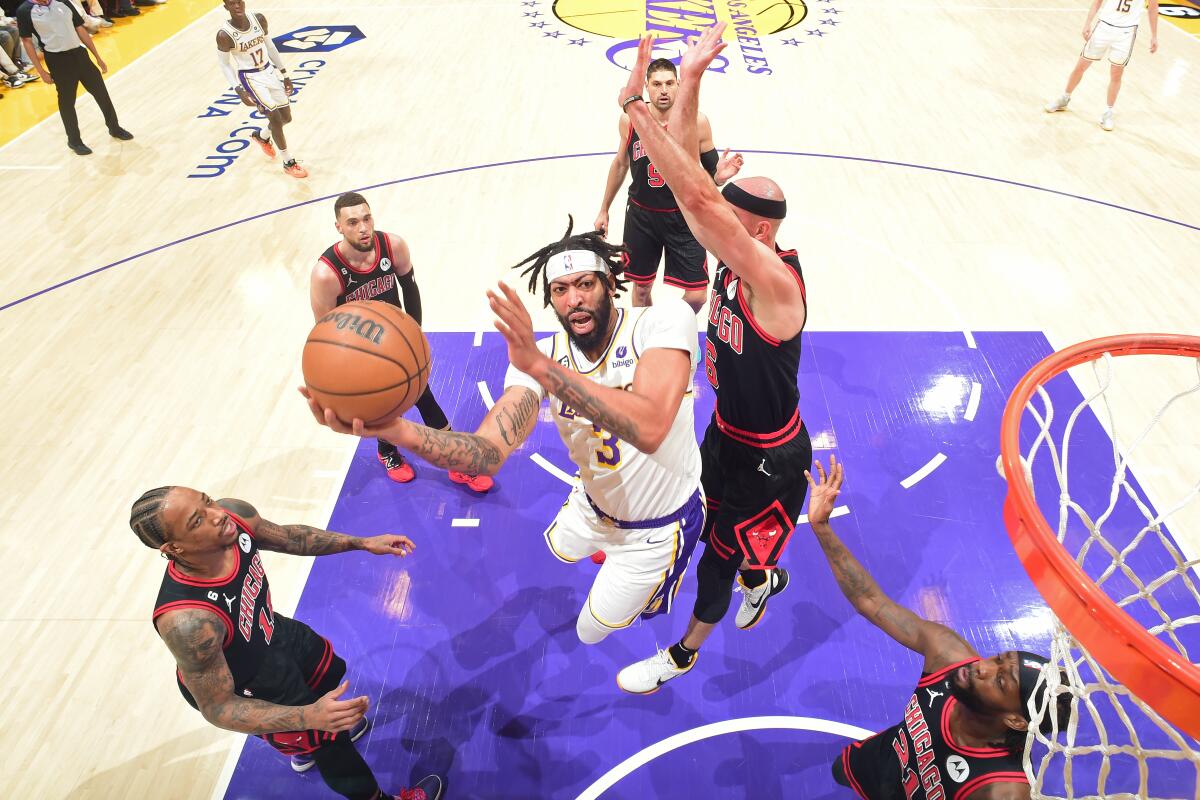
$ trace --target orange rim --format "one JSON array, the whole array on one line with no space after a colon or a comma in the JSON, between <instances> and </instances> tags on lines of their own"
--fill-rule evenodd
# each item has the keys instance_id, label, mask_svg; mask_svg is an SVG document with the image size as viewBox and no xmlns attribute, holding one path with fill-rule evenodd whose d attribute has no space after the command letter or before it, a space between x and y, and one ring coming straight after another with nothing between
<instances>
[{"instance_id":1,"label":"orange rim","mask_svg":"<svg viewBox=\"0 0 1200 800\"><path fill-rule=\"evenodd\" d=\"M1173 725L1194 738L1200 738L1200 669L1172 648L1149 633L1119 607L1088 577L1063 547L1037 505L1023 474L1019 435L1026 404L1041 385L1070 368L1104 356L1161 355L1200 357L1200 337L1175 334L1133 334L1101 338L1077 344L1044 358L1024 375L1007 402L1001 426L1001 454L1008 487L1003 516L1018 557L1041 595L1066 628L1112 676Z\"/></svg>"}]
</instances>

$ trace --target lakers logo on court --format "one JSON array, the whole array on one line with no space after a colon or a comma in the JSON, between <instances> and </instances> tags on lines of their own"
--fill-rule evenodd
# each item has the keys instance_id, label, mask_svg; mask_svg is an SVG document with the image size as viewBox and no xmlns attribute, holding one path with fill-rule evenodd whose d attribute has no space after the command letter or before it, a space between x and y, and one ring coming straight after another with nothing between
<instances>
[{"instance_id":1,"label":"lakers logo on court","mask_svg":"<svg viewBox=\"0 0 1200 800\"><path fill-rule=\"evenodd\" d=\"M773 75L771 47L775 44L794 47L818 41L835 30L841 13L834 0L769 0L664 0L658 3L641 0L556 0L548 10L544 2L521 2L522 18L530 31L570 46L603 46L606 60L627 70L635 57L638 39L647 32L656 34L655 57L680 61L689 38L719 21L729 24L725 36L730 46L713 63L708 71L724 74L741 72L757 76Z\"/></svg>"}]
</instances>

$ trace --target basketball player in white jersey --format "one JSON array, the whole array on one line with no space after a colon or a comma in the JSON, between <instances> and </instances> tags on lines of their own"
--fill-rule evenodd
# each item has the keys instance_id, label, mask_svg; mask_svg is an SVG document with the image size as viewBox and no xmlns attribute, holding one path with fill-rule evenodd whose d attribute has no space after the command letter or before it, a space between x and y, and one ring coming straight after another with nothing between
<instances>
[{"instance_id":1,"label":"basketball player in white jersey","mask_svg":"<svg viewBox=\"0 0 1200 800\"><path fill-rule=\"evenodd\" d=\"M539 286L561 322L564 331L536 342L530 317L516 292L507 285L488 293L498 329L507 339L510 361L504 391L475 434L433 430L402 419L367 429L358 419L349 427L309 399L317 420L340 432L384 438L443 468L491 475L533 432L542 399L550 395L550 412L580 476L544 537L555 558L572 564L603 550L607 556L577 618L577 634L584 644L594 644L638 619L668 612L703 525L704 507L700 486L700 457L694 433L691 381L696 364L697 332L694 311L679 298L632 310L618 309L613 298L623 286L625 248L607 243L600 231L571 236L567 235L522 261L532 290Z\"/></svg>"},{"instance_id":2,"label":"basketball player in white jersey","mask_svg":"<svg viewBox=\"0 0 1200 800\"><path fill-rule=\"evenodd\" d=\"M294 91L277 49L269 36L267 19L260 13L247 14L244 0L224 0L224 7L231 16L217 33L218 62L229 83L244 104L257 107L267 118L271 138L263 138L260 133L252 136L269 158L275 158L276 150L273 142L278 144L284 172L296 178L305 178L309 173L289 154L283 129L292 119L289 96Z\"/></svg>"},{"instance_id":3,"label":"basketball player in white jersey","mask_svg":"<svg viewBox=\"0 0 1200 800\"><path fill-rule=\"evenodd\" d=\"M1138 27L1143 11L1143 0L1093 0L1082 32L1085 43L1078 60L1068 79L1064 93L1045 105L1045 112L1056 112L1066 109L1073 92L1092 63L1107 56L1110 63L1110 78L1107 94L1107 106L1100 119L1100 126L1107 131L1114 130L1113 107L1120 89L1124 70L1130 59ZM1151 36L1150 53L1155 53L1158 48L1157 33L1159 0L1144 0L1148 9Z\"/></svg>"}]
</instances>

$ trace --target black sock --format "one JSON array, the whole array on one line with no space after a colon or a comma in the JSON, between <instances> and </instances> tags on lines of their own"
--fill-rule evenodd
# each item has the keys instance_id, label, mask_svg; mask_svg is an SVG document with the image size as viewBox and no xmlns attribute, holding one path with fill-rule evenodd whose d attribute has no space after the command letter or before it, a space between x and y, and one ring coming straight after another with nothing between
<instances>
[{"instance_id":1,"label":"black sock","mask_svg":"<svg viewBox=\"0 0 1200 800\"><path fill-rule=\"evenodd\" d=\"M743 584L748 589L753 589L757 588L767 581L769 577L769 570L738 570Z\"/></svg>"},{"instance_id":2,"label":"black sock","mask_svg":"<svg viewBox=\"0 0 1200 800\"><path fill-rule=\"evenodd\" d=\"M378 453L381 457L386 458L396 454L397 448L392 444L380 438L377 442L377 447Z\"/></svg>"},{"instance_id":3,"label":"black sock","mask_svg":"<svg viewBox=\"0 0 1200 800\"><path fill-rule=\"evenodd\" d=\"M678 668L686 668L692 664L699 650L687 648L681 641L669 647L668 653Z\"/></svg>"}]
</instances>

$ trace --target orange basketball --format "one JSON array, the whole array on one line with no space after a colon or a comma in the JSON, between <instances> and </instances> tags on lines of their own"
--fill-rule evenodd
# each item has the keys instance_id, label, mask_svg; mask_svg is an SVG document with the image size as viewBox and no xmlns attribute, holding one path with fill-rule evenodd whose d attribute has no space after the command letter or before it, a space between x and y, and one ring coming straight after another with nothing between
<instances>
[{"instance_id":1,"label":"orange basketball","mask_svg":"<svg viewBox=\"0 0 1200 800\"><path fill-rule=\"evenodd\" d=\"M396 417L411 408L427 386L431 362L429 345L417 322L396 306L384 302L364 301L343 304L322 317L310 332L303 350L302 367L305 383L316 401L346 422L359 418L369 423Z\"/></svg>"}]
</instances>

